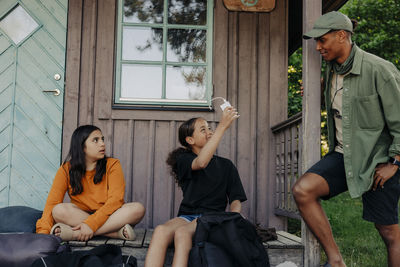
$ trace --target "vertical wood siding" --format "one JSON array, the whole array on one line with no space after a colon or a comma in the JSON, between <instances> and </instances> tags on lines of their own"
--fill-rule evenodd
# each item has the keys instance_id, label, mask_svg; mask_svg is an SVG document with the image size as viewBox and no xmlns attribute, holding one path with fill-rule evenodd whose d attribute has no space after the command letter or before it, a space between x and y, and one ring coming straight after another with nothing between
<instances>
[{"instance_id":1,"label":"vertical wood siding","mask_svg":"<svg viewBox=\"0 0 400 267\"><path fill-rule=\"evenodd\" d=\"M69 0L69 19L65 107L63 139L63 156L67 153L72 131L79 125L90 123L100 126L106 139L107 155L119 158L122 164L126 181L126 201L141 201L147 210L142 226L153 227L175 216L182 198L180 189L176 185L165 163L168 153L178 146L177 130L182 122L192 117L204 117L214 128L221 114L218 109L214 112L138 110L122 110L112 109L114 78L115 15L116 9L115 0ZM276 9L271 13L250 13L228 12L220 1L215 1L214 20L214 51L213 72L214 96L223 96L237 107L241 116L226 133L216 153L232 160L238 169L249 200L244 203L244 215L254 222L282 228L282 221L273 214L274 203L273 198L275 182L272 178L275 171L270 168L275 165L271 160L274 153L270 126L287 119L287 1L277 1Z\"/></svg>"}]
</instances>

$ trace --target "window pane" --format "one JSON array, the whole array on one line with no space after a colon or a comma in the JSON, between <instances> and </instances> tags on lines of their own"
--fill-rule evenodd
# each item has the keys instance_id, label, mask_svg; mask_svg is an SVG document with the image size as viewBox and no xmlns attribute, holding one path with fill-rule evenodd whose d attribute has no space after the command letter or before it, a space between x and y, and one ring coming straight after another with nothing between
<instances>
[{"instance_id":1,"label":"window pane","mask_svg":"<svg viewBox=\"0 0 400 267\"><path fill-rule=\"evenodd\" d=\"M206 62L206 30L193 30L172 29L168 31L167 56L167 61L186 62Z\"/></svg>"},{"instance_id":2,"label":"window pane","mask_svg":"<svg viewBox=\"0 0 400 267\"><path fill-rule=\"evenodd\" d=\"M121 98L162 98L162 70L161 66L136 65L132 65L122 64L121 90Z\"/></svg>"},{"instance_id":3,"label":"window pane","mask_svg":"<svg viewBox=\"0 0 400 267\"><path fill-rule=\"evenodd\" d=\"M205 100L206 84L206 67L184 67L168 66L166 72L166 99L177 99L200 100Z\"/></svg>"},{"instance_id":4,"label":"window pane","mask_svg":"<svg viewBox=\"0 0 400 267\"><path fill-rule=\"evenodd\" d=\"M125 0L124 5L124 22L141 23L141 22L150 23L163 23L163 0Z\"/></svg>"},{"instance_id":5,"label":"window pane","mask_svg":"<svg viewBox=\"0 0 400 267\"><path fill-rule=\"evenodd\" d=\"M162 29L154 28L144 28L128 27L124 27L123 32L122 57L123 60L146 60L161 61L163 53L162 48Z\"/></svg>"},{"instance_id":6,"label":"window pane","mask_svg":"<svg viewBox=\"0 0 400 267\"><path fill-rule=\"evenodd\" d=\"M25 10L19 5L12 10L9 14L0 21L0 28L12 39L15 44L18 44L39 26L36 22Z\"/></svg>"},{"instance_id":7,"label":"window pane","mask_svg":"<svg viewBox=\"0 0 400 267\"><path fill-rule=\"evenodd\" d=\"M168 4L168 23L173 24L179 24L200 25L206 25L207 9L207 0L170 0Z\"/></svg>"}]
</instances>

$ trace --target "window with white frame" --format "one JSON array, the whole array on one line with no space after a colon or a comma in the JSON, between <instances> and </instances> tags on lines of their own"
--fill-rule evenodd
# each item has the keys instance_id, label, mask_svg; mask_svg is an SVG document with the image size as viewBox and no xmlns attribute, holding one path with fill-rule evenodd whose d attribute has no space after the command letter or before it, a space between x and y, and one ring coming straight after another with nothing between
<instances>
[{"instance_id":1,"label":"window with white frame","mask_svg":"<svg viewBox=\"0 0 400 267\"><path fill-rule=\"evenodd\" d=\"M152 106L181 106L200 107L208 106L212 95L212 44L213 10L213 0L120 0L118 8L118 31L117 35L115 103Z\"/></svg>"}]
</instances>

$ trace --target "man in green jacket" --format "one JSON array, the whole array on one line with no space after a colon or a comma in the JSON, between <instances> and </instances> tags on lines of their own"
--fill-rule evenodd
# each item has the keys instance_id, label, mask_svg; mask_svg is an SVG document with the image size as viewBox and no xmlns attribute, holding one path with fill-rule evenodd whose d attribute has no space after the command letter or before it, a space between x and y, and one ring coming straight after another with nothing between
<instances>
[{"instance_id":1,"label":"man in green jacket","mask_svg":"<svg viewBox=\"0 0 400 267\"><path fill-rule=\"evenodd\" d=\"M329 260L324 266L346 266L333 237L329 222L318 200L331 198L347 190L353 198L362 196L363 204L363 219L374 223L387 248L388 256L388 266L400 266L400 229L398 223L398 204L400 193L399 177L400 155L400 73L393 64L358 48L351 40L356 22L352 22L347 16L339 12L328 12L316 21L312 30L302 36L306 39L314 38L317 50L328 64L325 79L325 104L328 116L328 131L329 153L312 167L297 181L292 190L296 202L301 215L324 249Z\"/></svg>"}]
</instances>

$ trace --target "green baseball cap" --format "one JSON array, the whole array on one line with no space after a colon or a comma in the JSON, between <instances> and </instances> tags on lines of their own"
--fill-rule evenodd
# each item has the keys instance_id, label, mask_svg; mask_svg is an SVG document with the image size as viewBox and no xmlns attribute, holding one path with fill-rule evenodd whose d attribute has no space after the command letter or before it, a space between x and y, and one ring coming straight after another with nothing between
<instances>
[{"instance_id":1,"label":"green baseball cap","mask_svg":"<svg viewBox=\"0 0 400 267\"><path fill-rule=\"evenodd\" d=\"M327 13L318 18L314 24L313 29L303 35L303 39L318 38L320 37L332 30L344 30L348 31L352 33L353 31L353 25L350 19L345 15L340 12L336 11L331 12Z\"/></svg>"}]
</instances>

